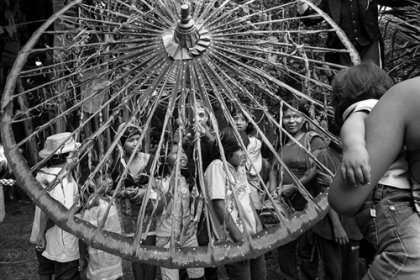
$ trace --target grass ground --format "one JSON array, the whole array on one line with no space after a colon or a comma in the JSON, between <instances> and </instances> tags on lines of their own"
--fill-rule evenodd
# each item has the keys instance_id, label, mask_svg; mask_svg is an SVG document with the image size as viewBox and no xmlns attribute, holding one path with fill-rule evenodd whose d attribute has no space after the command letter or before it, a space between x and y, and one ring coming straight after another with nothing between
<instances>
[{"instance_id":1,"label":"grass ground","mask_svg":"<svg viewBox=\"0 0 420 280\"><path fill-rule=\"evenodd\" d=\"M36 279L37 261L34 249L34 245L29 242L32 224L33 214L35 207L33 203L27 200L19 200L17 201L6 201L6 218L4 222L0 224L0 280L31 280ZM277 259L275 254L268 253L266 257L267 261L268 279L273 280L279 279L280 275L277 266ZM125 274L123 280L129 280L133 279L131 271L131 266L128 261L124 261L123 266ZM225 280L227 277L222 267L219 271L220 280ZM155 279L160 279L159 274Z\"/></svg>"}]
</instances>

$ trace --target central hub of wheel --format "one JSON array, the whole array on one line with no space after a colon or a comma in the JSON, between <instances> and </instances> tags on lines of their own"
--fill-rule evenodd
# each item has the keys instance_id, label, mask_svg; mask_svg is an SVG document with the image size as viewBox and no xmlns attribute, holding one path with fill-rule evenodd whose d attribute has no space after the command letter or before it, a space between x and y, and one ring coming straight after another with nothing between
<instances>
[{"instance_id":1,"label":"central hub of wheel","mask_svg":"<svg viewBox=\"0 0 420 280\"><path fill-rule=\"evenodd\" d=\"M162 37L165 49L169 56L176 60L189 60L204 53L210 45L210 37L207 31L203 28L197 28L190 14L190 8L186 3L181 6L181 17L175 28L167 31Z\"/></svg>"}]
</instances>

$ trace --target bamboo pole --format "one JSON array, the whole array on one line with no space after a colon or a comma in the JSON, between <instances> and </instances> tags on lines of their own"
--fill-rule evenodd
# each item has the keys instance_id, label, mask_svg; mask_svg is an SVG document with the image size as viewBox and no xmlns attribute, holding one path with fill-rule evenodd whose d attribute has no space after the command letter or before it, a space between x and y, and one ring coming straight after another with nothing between
<instances>
[{"instance_id":1,"label":"bamboo pole","mask_svg":"<svg viewBox=\"0 0 420 280\"><path fill-rule=\"evenodd\" d=\"M27 142L28 144L28 151L30 160L29 163L31 166L37 162L38 160L38 148L34 137ZM23 122L25 134L26 136L31 135L34 131L33 124L32 126L32 121L28 113L26 113L28 118ZM27 103L28 105L27 97L26 95L22 95L17 98L18 100L19 105L22 112L28 112L28 108ZM18 91L20 92L24 90L21 80L18 80Z\"/></svg>"}]
</instances>

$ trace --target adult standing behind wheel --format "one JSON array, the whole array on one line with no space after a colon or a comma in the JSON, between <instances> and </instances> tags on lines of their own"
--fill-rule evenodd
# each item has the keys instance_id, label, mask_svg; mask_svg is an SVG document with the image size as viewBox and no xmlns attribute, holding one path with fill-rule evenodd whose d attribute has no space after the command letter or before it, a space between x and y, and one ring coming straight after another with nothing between
<instances>
[{"instance_id":1,"label":"adult standing behind wheel","mask_svg":"<svg viewBox=\"0 0 420 280\"><path fill-rule=\"evenodd\" d=\"M397 189L381 192L381 200L369 211L375 222L375 229L379 235L377 239L379 252L364 279L397 279L412 280L420 278L420 218L416 211L419 207L420 179L420 112L420 76L400 83L394 86L381 98L367 118L366 127L366 148L369 155L369 163L371 171L370 182L364 185L357 186L345 180L339 171L336 176L329 192L329 203L337 212L347 215L355 215L378 184L379 180L396 159L405 145L407 151L411 181L411 192ZM389 233L389 227L396 227L393 231ZM385 232L387 238L381 238ZM385 222L391 220L391 225Z\"/></svg>"},{"instance_id":2,"label":"adult standing behind wheel","mask_svg":"<svg viewBox=\"0 0 420 280\"><path fill-rule=\"evenodd\" d=\"M395 6L399 6L408 5L410 1L380 0L321 0L318 7L329 15L345 33L358 52L362 61L371 61L381 67L383 62L383 41L378 22L378 5ZM342 65L350 66L353 65L347 53L328 53L326 61ZM343 45L335 32L330 32L326 43L327 47L332 48L342 49ZM301 2L298 6L297 10L300 15L308 15L314 13L306 3ZM306 18L301 21L307 25L312 25L320 22L324 18L319 17L315 18Z\"/></svg>"},{"instance_id":3,"label":"adult standing behind wheel","mask_svg":"<svg viewBox=\"0 0 420 280\"><path fill-rule=\"evenodd\" d=\"M312 187L314 186L317 167L310 157L296 142L298 142L313 153L321 149L325 149L326 145L320 136L316 132L308 130L308 124L302 114L310 115L308 111L303 103L299 103L296 109L285 107L283 111L283 127L295 140L285 137L280 153L282 159L286 165L308 191L314 193ZM296 248L298 247L299 255L302 265L301 264L302 273L310 279L315 279L317 274L318 263L314 261L313 254L313 247L310 241L310 237L308 233L304 233L300 238L278 248L278 259L282 277L281 279L298 279ZM270 186L278 186L278 194L282 196L288 201L294 209L300 211L304 209L307 202L299 192L297 188L296 184L287 171L279 172L279 164L274 161L270 181ZM278 185L281 181L282 185Z\"/></svg>"}]
</instances>

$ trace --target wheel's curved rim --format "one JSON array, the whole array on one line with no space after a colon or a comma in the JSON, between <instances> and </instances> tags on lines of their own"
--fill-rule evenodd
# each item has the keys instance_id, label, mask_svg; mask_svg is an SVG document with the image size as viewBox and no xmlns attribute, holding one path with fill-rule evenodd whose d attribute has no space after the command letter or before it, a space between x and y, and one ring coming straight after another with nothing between
<instances>
[{"instance_id":1,"label":"wheel's curved rim","mask_svg":"<svg viewBox=\"0 0 420 280\"><path fill-rule=\"evenodd\" d=\"M71 7L82 2L78 0L70 4L54 15L37 30L28 42L22 49L12 69L7 81L2 99L2 111L1 126L2 138L7 157L16 176L17 182L42 210L55 219L60 226L88 243L95 241L92 245L110 252L122 255L126 258L154 264L164 265L170 267L201 266L206 266L210 264L221 264L239 260L249 256L259 255L294 239L325 215L328 210L326 195L322 194L312 203L308 203L308 207L297 216L291 218L292 223L285 223L285 227L279 227L259 233L256 239L251 239L249 244L245 243L241 245L220 245L214 244L212 248L208 247L188 249L183 248L171 251L144 246L140 246L135 250L131 239L113 233L97 231L91 224L77 218L70 219L58 214L67 213L67 209L46 194L34 177L25 159L19 151L14 136L11 123L13 111L12 96L18 81L18 75L27 60L29 51L47 28ZM40 203L40 197L46 198L47 204ZM85 229L91 229L91 234L87 236ZM185 264L185 257L189 257L189 262ZM265 241L260 243L262 235ZM107 243L106 247L99 245ZM47 207L54 204L54 208ZM195 260L190 259L192 254Z\"/></svg>"}]
</instances>

